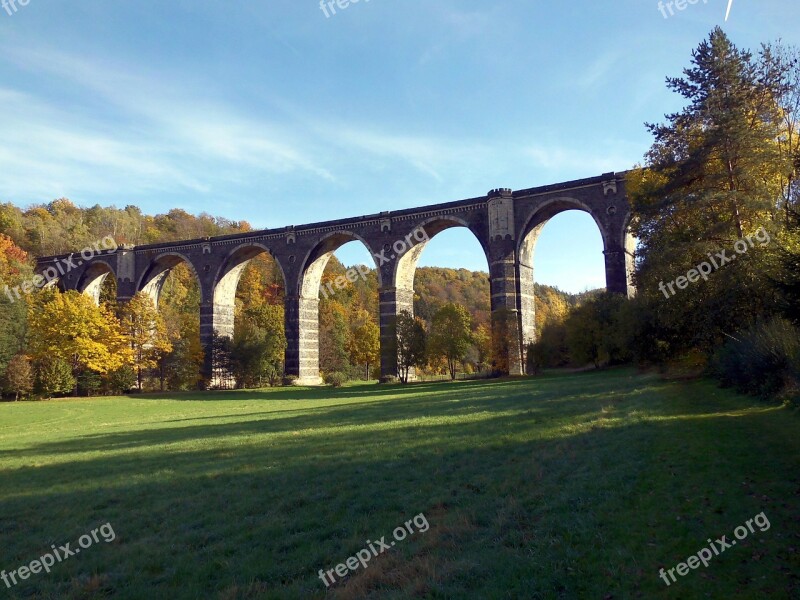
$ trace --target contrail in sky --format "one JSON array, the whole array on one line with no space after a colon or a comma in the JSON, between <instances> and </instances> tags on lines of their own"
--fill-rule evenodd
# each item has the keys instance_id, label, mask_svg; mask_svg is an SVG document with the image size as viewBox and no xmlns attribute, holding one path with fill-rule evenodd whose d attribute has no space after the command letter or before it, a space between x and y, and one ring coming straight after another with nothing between
<instances>
[{"instance_id":1,"label":"contrail in sky","mask_svg":"<svg viewBox=\"0 0 800 600\"><path fill-rule=\"evenodd\" d=\"M725 20L727 23L730 14L733 2L733 0L729 0L726 15Z\"/></svg>"}]
</instances>

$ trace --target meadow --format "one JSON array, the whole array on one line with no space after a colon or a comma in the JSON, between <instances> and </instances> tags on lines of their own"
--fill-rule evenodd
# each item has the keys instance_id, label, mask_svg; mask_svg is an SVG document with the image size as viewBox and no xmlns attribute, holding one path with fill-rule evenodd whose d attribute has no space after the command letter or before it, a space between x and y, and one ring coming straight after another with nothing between
<instances>
[{"instance_id":1,"label":"meadow","mask_svg":"<svg viewBox=\"0 0 800 600\"><path fill-rule=\"evenodd\" d=\"M356 385L342 388L302 388L0 403L0 569L11 571L107 523L113 527L114 539L97 543L10 588L0 582L0 596L12 598L676 598L800 598L800 415L790 409L733 394L706 380L669 381L630 369L482 382L431 383L403 386ZM771 523L668 586L658 575L691 556L762 512ZM416 532L326 589L319 576L383 536L392 541L394 529L423 514L430 528Z\"/></svg>"}]
</instances>

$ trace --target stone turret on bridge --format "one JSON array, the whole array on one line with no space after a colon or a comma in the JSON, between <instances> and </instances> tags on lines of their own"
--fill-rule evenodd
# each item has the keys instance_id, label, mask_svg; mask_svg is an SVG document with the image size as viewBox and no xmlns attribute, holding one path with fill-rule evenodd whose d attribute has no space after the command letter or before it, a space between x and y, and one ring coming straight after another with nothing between
<instances>
[{"instance_id":1,"label":"stone turret on bridge","mask_svg":"<svg viewBox=\"0 0 800 600\"><path fill-rule=\"evenodd\" d=\"M503 326L509 349L508 369L511 374L524 374L526 348L535 336L535 310L533 260L536 242L546 222L567 209L589 212L600 230L604 247L607 290L629 296L633 294L632 280L634 241L629 232L630 208L625 191L625 174L610 173L597 177L523 190L497 189L482 197L349 219L185 241L130 247L95 255L64 275L58 282L60 288L90 294L97 300L103 280L110 275L117 279L118 301L124 302L140 291L150 294L157 306L162 288L171 269L184 262L196 276L201 293L200 336L206 355L204 374L209 381L212 375L211 350L214 334L232 337L234 329L234 300L240 277L248 262L263 252L270 253L281 271L285 287L286 373L299 377L299 383L319 384L319 298L321 277L331 256L341 246L352 241L362 242L374 260L379 284L382 375L398 374L393 327L397 315L405 309L413 313L414 273L425 246L439 233L454 226L468 228L480 243L489 265L493 327ZM36 267L40 273L64 257L41 257Z\"/></svg>"}]
</instances>

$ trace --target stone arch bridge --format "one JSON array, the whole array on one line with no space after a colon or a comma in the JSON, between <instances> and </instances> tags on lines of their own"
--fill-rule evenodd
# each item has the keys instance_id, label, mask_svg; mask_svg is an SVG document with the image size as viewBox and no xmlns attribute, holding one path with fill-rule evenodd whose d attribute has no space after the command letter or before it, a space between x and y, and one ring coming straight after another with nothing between
<instances>
[{"instance_id":1,"label":"stone arch bridge","mask_svg":"<svg viewBox=\"0 0 800 600\"><path fill-rule=\"evenodd\" d=\"M211 347L214 334L232 336L234 325L234 298L241 273L251 259L267 251L279 265L285 284L286 373L298 376L301 383L319 383L318 311L321 276L330 257L341 245L359 240L374 258L380 293L381 373L397 374L397 359L392 328L396 315L403 310L413 311L413 282L417 263L427 243L446 228L461 227L469 229L479 241L489 264L492 315L502 316L509 347L509 373L524 374L526 345L535 338L535 313L533 257L537 239L545 224L554 216L566 210L583 210L594 218L603 239L607 290L629 296L634 293L631 279L635 243L629 232L630 208L626 194L625 173L610 173L596 177L517 191L497 189L482 197L346 219L186 241L121 248L96 254L62 276L57 284L63 290L76 290L99 298L100 287L107 276L116 277L119 302L125 302L140 290L149 294L157 304L163 284L171 269L182 262L187 264L198 280L201 294L200 323L202 344L206 350L205 377L212 377ZM36 269L40 274L69 255L40 258Z\"/></svg>"}]
</instances>

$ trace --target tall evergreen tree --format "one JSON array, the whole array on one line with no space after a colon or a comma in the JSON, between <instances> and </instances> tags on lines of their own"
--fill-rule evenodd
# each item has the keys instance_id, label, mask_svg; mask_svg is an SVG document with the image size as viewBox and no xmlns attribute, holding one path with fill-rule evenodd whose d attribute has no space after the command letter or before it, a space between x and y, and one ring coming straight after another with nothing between
<instances>
[{"instance_id":1,"label":"tall evergreen tree","mask_svg":"<svg viewBox=\"0 0 800 600\"><path fill-rule=\"evenodd\" d=\"M765 56L755 59L751 53L737 48L719 27L693 52L691 64L682 78L669 78L666 84L688 102L682 111L669 115L665 124L647 125L656 140L647 156L646 169L632 175L629 188L635 208L634 232L640 241L637 284L639 292L658 301L658 309L667 335L679 340L674 349L697 346L709 350L742 325L742 321L775 309L775 295L765 276L767 252L761 243L753 245L702 281L692 283L691 292L662 296L662 283L670 283L723 250L732 255L735 244L763 229L774 234L784 179L792 166L778 146L783 117L778 100L783 90L775 77L763 76L767 69Z\"/></svg>"}]
</instances>

